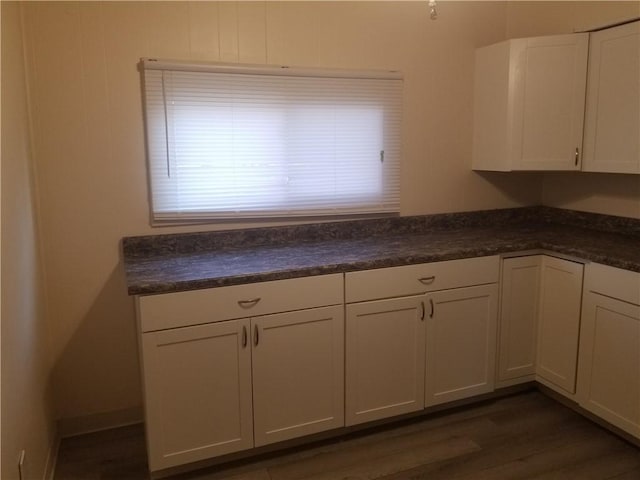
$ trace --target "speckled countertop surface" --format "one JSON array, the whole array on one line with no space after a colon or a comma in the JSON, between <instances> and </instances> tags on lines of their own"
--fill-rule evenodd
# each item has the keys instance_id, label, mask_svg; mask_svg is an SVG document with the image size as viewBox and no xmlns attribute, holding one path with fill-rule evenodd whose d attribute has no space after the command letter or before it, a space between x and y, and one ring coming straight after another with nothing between
<instances>
[{"instance_id":1,"label":"speckled countertop surface","mask_svg":"<svg viewBox=\"0 0 640 480\"><path fill-rule=\"evenodd\" d=\"M361 221L203 233L131 237L123 239L123 254L129 295L137 295L172 292L351 271L541 249L633 271L640 272L640 221L636 220L540 207Z\"/></svg>"}]
</instances>

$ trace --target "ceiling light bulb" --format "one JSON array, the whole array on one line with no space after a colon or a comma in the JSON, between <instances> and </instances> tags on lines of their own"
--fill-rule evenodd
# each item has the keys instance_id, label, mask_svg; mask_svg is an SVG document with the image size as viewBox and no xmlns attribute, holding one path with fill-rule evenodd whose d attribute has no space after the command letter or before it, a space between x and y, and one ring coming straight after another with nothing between
<instances>
[{"instance_id":1,"label":"ceiling light bulb","mask_svg":"<svg viewBox=\"0 0 640 480\"><path fill-rule=\"evenodd\" d=\"M430 19L432 20L436 20L438 15L437 13L436 6L436 0L429 0L428 4L430 9Z\"/></svg>"}]
</instances>

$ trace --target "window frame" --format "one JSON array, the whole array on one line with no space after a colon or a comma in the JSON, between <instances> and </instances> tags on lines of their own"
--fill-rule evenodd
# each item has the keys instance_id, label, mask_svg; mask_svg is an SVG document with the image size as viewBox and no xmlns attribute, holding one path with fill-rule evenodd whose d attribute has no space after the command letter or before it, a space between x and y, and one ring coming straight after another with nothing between
<instances>
[{"instance_id":1,"label":"window frame","mask_svg":"<svg viewBox=\"0 0 640 480\"><path fill-rule=\"evenodd\" d=\"M148 194L151 224L155 226L232 221L274 220L285 219L364 217L392 216L400 214L400 168L402 137L403 77L401 73L396 71L351 70L316 68L293 68L285 66L255 65L216 63L195 63L175 61L167 61L150 58L142 58L140 64L142 83L143 105L145 125ZM288 77L310 77L316 79L343 79L388 80L397 81L393 109L395 134L393 138L396 146L392 165L387 169L392 171L385 176L384 181L394 183L392 196L385 191L384 198L392 198L383 208L372 208L360 209L346 205L337 212L335 208L286 211L282 209L256 212L235 212L217 213L213 211L199 212L183 212L163 213L156 211L154 199L154 180L152 171L157 160L152 159L153 144L150 124L147 73L159 70L173 72L195 72ZM169 170L171 162L169 151L169 130L166 109L166 98L163 98L165 111L166 166ZM385 160L386 148L380 151L381 164ZM386 185L383 189L391 189ZM163 97L165 92L163 83ZM388 115L385 110L383 114Z\"/></svg>"}]
</instances>

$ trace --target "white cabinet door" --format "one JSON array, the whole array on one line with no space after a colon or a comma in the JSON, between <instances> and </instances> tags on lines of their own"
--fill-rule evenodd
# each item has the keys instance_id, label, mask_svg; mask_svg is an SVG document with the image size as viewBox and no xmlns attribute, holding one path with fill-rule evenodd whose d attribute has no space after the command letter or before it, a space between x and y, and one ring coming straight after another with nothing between
<instances>
[{"instance_id":1,"label":"white cabinet door","mask_svg":"<svg viewBox=\"0 0 640 480\"><path fill-rule=\"evenodd\" d=\"M352 425L419 410L424 407L425 331L425 308L423 296L418 296L353 304L346 306L346 402L345 407L346 425Z\"/></svg>"},{"instance_id":2,"label":"white cabinet door","mask_svg":"<svg viewBox=\"0 0 640 480\"><path fill-rule=\"evenodd\" d=\"M495 375L495 354L498 288L498 284L491 284L436 292L427 296L425 398L425 407L493 391Z\"/></svg>"},{"instance_id":3,"label":"white cabinet door","mask_svg":"<svg viewBox=\"0 0 640 480\"><path fill-rule=\"evenodd\" d=\"M514 61L514 107L513 146L514 170L579 170L579 150L582 144L587 65L588 34L572 34L527 39L523 42L515 41L513 54Z\"/></svg>"},{"instance_id":4,"label":"white cabinet door","mask_svg":"<svg viewBox=\"0 0 640 480\"><path fill-rule=\"evenodd\" d=\"M640 439L640 306L591 292L587 292L584 302L580 344L580 362L577 397L581 406Z\"/></svg>"},{"instance_id":5,"label":"white cabinet door","mask_svg":"<svg viewBox=\"0 0 640 480\"><path fill-rule=\"evenodd\" d=\"M474 103L473 168L477 170L509 171L514 170L579 170L579 150L582 144L588 49L588 33L515 39L476 50Z\"/></svg>"},{"instance_id":6,"label":"white cabinet door","mask_svg":"<svg viewBox=\"0 0 640 480\"><path fill-rule=\"evenodd\" d=\"M576 370L577 362L583 277L583 264L546 256L542 258L542 278L540 294L540 306L536 374L539 381L565 395L575 393Z\"/></svg>"},{"instance_id":7,"label":"white cabinet door","mask_svg":"<svg viewBox=\"0 0 640 480\"><path fill-rule=\"evenodd\" d=\"M640 21L591 33L590 40L588 86L586 108L583 170L595 172L640 173Z\"/></svg>"},{"instance_id":8,"label":"white cabinet door","mask_svg":"<svg viewBox=\"0 0 640 480\"><path fill-rule=\"evenodd\" d=\"M255 445L259 446L344 426L344 306L333 306L265 316L252 319L252 357Z\"/></svg>"},{"instance_id":9,"label":"white cabinet door","mask_svg":"<svg viewBox=\"0 0 640 480\"><path fill-rule=\"evenodd\" d=\"M144 373L147 435L149 467L153 471L250 448L253 446L251 389L251 361L250 346L247 339L250 320L246 319L142 334L142 357Z\"/></svg>"},{"instance_id":10,"label":"white cabinet door","mask_svg":"<svg viewBox=\"0 0 640 480\"><path fill-rule=\"evenodd\" d=\"M503 264L503 270L501 292L501 304L499 324L498 369L498 381L514 384L534 380L536 365L536 354L541 266L542 259L540 255L504 259Z\"/></svg>"}]
</instances>

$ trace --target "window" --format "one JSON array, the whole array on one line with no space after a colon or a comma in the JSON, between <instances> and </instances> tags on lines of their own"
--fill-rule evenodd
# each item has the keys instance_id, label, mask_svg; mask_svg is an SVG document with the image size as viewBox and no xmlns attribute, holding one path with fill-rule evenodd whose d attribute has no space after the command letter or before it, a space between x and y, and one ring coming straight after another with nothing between
<instances>
[{"instance_id":1,"label":"window","mask_svg":"<svg viewBox=\"0 0 640 480\"><path fill-rule=\"evenodd\" d=\"M154 221L252 217L310 216L399 212L400 127L403 79L396 73L334 71L272 67L250 67L167 63L147 59L143 61L146 119L152 210Z\"/></svg>"}]
</instances>

